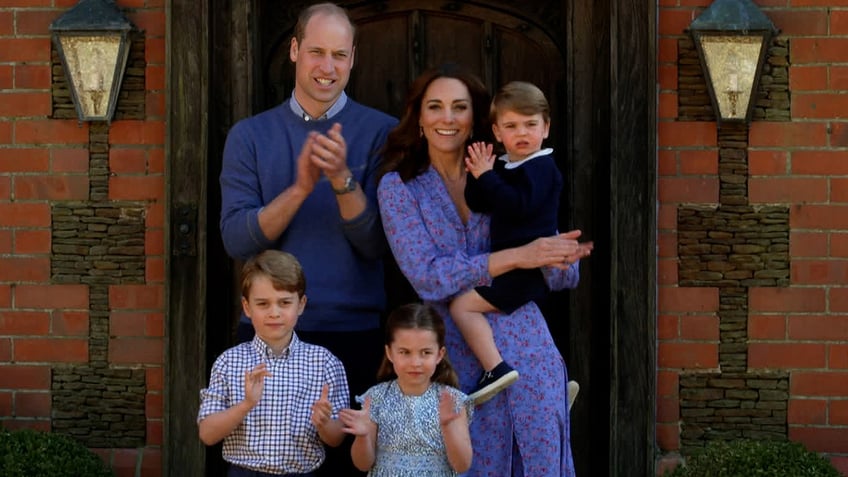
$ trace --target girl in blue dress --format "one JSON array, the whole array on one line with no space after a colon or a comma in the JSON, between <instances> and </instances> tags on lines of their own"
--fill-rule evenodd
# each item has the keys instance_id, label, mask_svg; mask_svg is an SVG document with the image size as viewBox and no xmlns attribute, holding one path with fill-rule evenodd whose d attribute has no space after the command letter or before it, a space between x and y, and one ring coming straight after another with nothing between
<instances>
[{"instance_id":1,"label":"girl in blue dress","mask_svg":"<svg viewBox=\"0 0 848 477\"><path fill-rule=\"evenodd\" d=\"M386 326L385 354L378 376L379 383L357 398L363 406L361 410L347 409L340 411L340 418L347 432L356 436L351 451L353 461L358 469L369 472L368 477L453 477L470 469L472 454L469 421L473 405L466 395L457 389L457 377L446 355L444 322L438 313L428 305L414 303L398 307L389 317Z\"/></svg>"}]
</instances>

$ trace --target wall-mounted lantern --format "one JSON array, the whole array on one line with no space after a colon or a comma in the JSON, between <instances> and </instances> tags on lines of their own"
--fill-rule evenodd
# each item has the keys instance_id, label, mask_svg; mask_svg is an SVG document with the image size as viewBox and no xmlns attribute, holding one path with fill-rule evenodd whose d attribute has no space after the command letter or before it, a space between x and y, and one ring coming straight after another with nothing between
<instances>
[{"instance_id":1,"label":"wall-mounted lantern","mask_svg":"<svg viewBox=\"0 0 848 477\"><path fill-rule=\"evenodd\" d=\"M769 18L750 0L716 0L693 21L689 26L700 60L713 106L718 122L750 122L754 102L753 97L756 93L763 64L770 40L779 32Z\"/></svg>"},{"instance_id":2,"label":"wall-mounted lantern","mask_svg":"<svg viewBox=\"0 0 848 477\"><path fill-rule=\"evenodd\" d=\"M129 52L129 33L134 27L121 12L112 0L80 0L77 4L53 22L50 26L54 43L63 66L77 112L80 121L111 121L115 110Z\"/></svg>"}]
</instances>

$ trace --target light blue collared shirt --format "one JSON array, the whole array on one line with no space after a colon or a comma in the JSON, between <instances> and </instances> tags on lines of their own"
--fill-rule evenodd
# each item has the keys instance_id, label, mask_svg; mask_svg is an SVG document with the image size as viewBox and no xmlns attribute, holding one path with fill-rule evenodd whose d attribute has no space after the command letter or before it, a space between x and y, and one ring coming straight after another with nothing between
<instances>
[{"instance_id":1,"label":"light blue collared shirt","mask_svg":"<svg viewBox=\"0 0 848 477\"><path fill-rule=\"evenodd\" d=\"M347 100L346 92L342 91L342 93L334 104L322 115L316 118L309 115L296 100L293 92L291 96L291 100L289 103L292 110L295 114L303 118L304 121L323 120L331 118L340 112L346 104Z\"/></svg>"}]
</instances>

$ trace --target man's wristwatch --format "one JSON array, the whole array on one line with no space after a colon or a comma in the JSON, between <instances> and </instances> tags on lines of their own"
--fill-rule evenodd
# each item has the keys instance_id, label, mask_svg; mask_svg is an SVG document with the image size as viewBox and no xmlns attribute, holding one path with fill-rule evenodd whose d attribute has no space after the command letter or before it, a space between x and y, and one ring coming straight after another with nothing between
<instances>
[{"instance_id":1,"label":"man's wristwatch","mask_svg":"<svg viewBox=\"0 0 848 477\"><path fill-rule=\"evenodd\" d=\"M342 188L336 188L331 186L336 195L342 195L356 190L357 185L356 181L352 175L349 175L345 180L344 184Z\"/></svg>"}]
</instances>

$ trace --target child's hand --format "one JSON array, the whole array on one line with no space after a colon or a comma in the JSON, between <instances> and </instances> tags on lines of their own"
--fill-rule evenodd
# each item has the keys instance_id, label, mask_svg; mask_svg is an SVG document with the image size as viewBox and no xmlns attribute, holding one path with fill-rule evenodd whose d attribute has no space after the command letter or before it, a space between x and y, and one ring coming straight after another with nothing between
<instances>
[{"instance_id":1,"label":"child's hand","mask_svg":"<svg viewBox=\"0 0 848 477\"><path fill-rule=\"evenodd\" d=\"M245 372L245 399L252 407L256 405L260 399L261 399L264 387L264 378L272 375L266 368L266 364L262 363L250 370Z\"/></svg>"},{"instance_id":2,"label":"child's hand","mask_svg":"<svg viewBox=\"0 0 848 477\"><path fill-rule=\"evenodd\" d=\"M377 425L370 419L370 407L371 399L370 396L365 399L362 410L348 409L342 409L339 414L339 418L343 424L343 431L349 434L360 436L368 435L370 430Z\"/></svg>"},{"instance_id":3,"label":"child's hand","mask_svg":"<svg viewBox=\"0 0 848 477\"><path fill-rule=\"evenodd\" d=\"M332 406L328 398L329 388L329 384L323 384L322 391L320 397L312 406L312 410L311 421L314 426L319 429L332 420Z\"/></svg>"},{"instance_id":4,"label":"child's hand","mask_svg":"<svg viewBox=\"0 0 848 477\"><path fill-rule=\"evenodd\" d=\"M486 144L483 142L475 142L468 146L468 150L469 156L465 158L466 169L476 178L493 168L495 158L493 154L493 148L492 144Z\"/></svg>"},{"instance_id":5,"label":"child's hand","mask_svg":"<svg viewBox=\"0 0 848 477\"><path fill-rule=\"evenodd\" d=\"M456 401L449 391L446 389L442 389L440 393L439 411L440 421L440 425L444 426L456 420L461 416L461 412L457 405Z\"/></svg>"}]
</instances>

